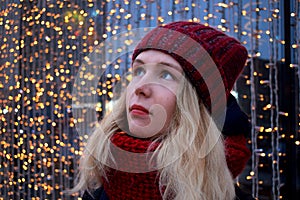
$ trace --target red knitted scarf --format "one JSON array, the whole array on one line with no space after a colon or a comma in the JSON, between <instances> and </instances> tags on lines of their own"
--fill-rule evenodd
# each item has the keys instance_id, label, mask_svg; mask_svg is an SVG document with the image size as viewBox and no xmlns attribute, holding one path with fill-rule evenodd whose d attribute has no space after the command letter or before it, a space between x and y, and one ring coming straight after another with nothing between
<instances>
[{"instance_id":1,"label":"red knitted scarf","mask_svg":"<svg viewBox=\"0 0 300 200\"><path fill-rule=\"evenodd\" d=\"M149 158L150 157L143 153L152 152L159 146L159 143L153 143L151 140L135 138L130 136L123 132L116 132L111 139L112 145L112 153L114 156L117 166L110 165L107 169L107 178L102 178L104 189L110 200L153 200L162 199L159 188L159 178L157 170L148 165ZM246 138L242 135L235 136L230 136L225 139L225 148L227 164L234 178L243 170L251 154L249 150L246 146Z\"/></svg>"},{"instance_id":2,"label":"red knitted scarf","mask_svg":"<svg viewBox=\"0 0 300 200\"><path fill-rule=\"evenodd\" d=\"M112 151L115 161L118 165L111 167L113 166L107 168L107 179L105 178L102 179L104 189L110 200L151 200L162 199L159 188L159 178L157 170L152 171L146 161L142 158L149 158L145 153L149 151L152 152L158 147L159 143L152 143L152 141L145 139L141 139L132 137L123 132L118 132L113 135L111 139L112 144ZM113 150L118 149L120 150Z\"/></svg>"}]
</instances>

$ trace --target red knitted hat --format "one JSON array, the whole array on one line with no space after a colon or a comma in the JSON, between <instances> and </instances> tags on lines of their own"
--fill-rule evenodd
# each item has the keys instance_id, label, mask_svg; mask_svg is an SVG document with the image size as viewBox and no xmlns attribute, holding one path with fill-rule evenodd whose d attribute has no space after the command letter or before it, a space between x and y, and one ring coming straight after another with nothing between
<instances>
[{"instance_id":1,"label":"red knitted hat","mask_svg":"<svg viewBox=\"0 0 300 200\"><path fill-rule=\"evenodd\" d=\"M150 31L138 44L133 53L132 60L133 60L143 51L152 49L161 51L168 54L180 63L187 77L196 90L200 98L210 111L217 110L225 107L227 98L236 80L243 69L247 58L247 51L245 47L235 39L209 26L194 22L180 21L167 24L167 25L158 27ZM224 113L224 109L218 110Z\"/></svg>"}]
</instances>

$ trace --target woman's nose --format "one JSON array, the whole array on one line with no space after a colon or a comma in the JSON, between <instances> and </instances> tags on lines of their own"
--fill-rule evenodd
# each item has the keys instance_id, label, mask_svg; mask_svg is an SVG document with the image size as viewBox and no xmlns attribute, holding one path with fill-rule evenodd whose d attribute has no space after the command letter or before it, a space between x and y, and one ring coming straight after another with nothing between
<instances>
[{"instance_id":1,"label":"woman's nose","mask_svg":"<svg viewBox=\"0 0 300 200\"><path fill-rule=\"evenodd\" d=\"M136 86L135 93L138 96L150 97L152 93L151 83L150 85L150 83L146 83L141 85L137 87Z\"/></svg>"}]
</instances>

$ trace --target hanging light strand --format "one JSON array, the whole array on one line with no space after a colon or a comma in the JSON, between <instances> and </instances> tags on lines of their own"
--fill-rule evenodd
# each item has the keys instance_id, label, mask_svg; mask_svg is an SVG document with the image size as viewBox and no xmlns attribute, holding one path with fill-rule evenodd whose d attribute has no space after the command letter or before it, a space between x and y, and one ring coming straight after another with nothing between
<instances>
[{"instance_id":1,"label":"hanging light strand","mask_svg":"<svg viewBox=\"0 0 300 200\"><path fill-rule=\"evenodd\" d=\"M300 93L300 38L300 3L299 1L295 1L295 11L294 16L295 20L295 26L294 37L296 41L296 45L297 49L295 50L294 57L297 66L297 70L298 88L298 93ZM296 118L298 119L297 138L299 145L300 143L300 117L299 114ZM298 95L298 101L300 105L300 96L300 95ZM300 113L300 106L299 104L298 107L298 113Z\"/></svg>"},{"instance_id":2,"label":"hanging light strand","mask_svg":"<svg viewBox=\"0 0 300 200\"><path fill-rule=\"evenodd\" d=\"M269 18L270 36L275 39L270 44L270 62L271 64L269 69L270 91L270 105L272 106L270 110L271 114L270 115L270 119L271 137L272 157L271 155L272 161L272 194L274 200L279 199L280 195L280 180L279 157L279 150L280 152L279 143L279 115L278 92L278 59L279 61L278 52L279 52L278 48L278 40L274 38L280 38L279 37L279 21L278 23L279 7L278 2L276 1L269 0L268 4L269 8Z\"/></svg>"},{"instance_id":3,"label":"hanging light strand","mask_svg":"<svg viewBox=\"0 0 300 200\"><path fill-rule=\"evenodd\" d=\"M251 35L250 40L250 85L251 99L250 103L251 109L251 123L252 127L251 132L252 152L253 150L252 157L252 167L251 165L252 170L251 174L252 178L252 196L256 198L258 197L258 191L259 187L258 180L258 165L259 161L258 159L258 155L260 152L258 149L257 143L256 116L257 116L256 111L256 94L255 83L255 79L254 72L255 74L254 61L254 39ZM253 21L253 11L252 13L253 4L252 0L250 0L249 4L250 8L250 20ZM254 33L253 23L251 23L250 26L250 31L252 35Z\"/></svg>"}]
</instances>

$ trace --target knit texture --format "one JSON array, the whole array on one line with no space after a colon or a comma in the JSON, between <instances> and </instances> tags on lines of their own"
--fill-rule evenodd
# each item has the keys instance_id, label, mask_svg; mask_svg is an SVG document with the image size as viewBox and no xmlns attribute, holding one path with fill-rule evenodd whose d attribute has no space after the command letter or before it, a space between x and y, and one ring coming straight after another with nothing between
<instances>
[{"instance_id":1,"label":"knit texture","mask_svg":"<svg viewBox=\"0 0 300 200\"><path fill-rule=\"evenodd\" d=\"M155 200L162 199L159 188L159 177L157 171L152 171L144 173L131 173L120 170L118 170L111 168L107 168L107 179L103 178L103 185L104 189L108 196L110 200ZM135 138L130 136L123 132L118 132L120 133L115 133L111 139L112 143L123 150L135 153L146 153L149 149L149 151L153 151L157 148L159 144L152 144L152 141L144 139ZM128 157L125 159L119 160L116 162L125 162L120 165L126 164L126 167L130 167L136 168L136 166L145 165L145 163L142 163L133 156L133 159ZM114 157L119 157L118 155L114 155Z\"/></svg>"},{"instance_id":2,"label":"knit texture","mask_svg":"<svg viewBox=\"0 0 300 200\"><path fill-rule=\"evenodd\" d=\"M159 187L159 175L156 170L144 173L131 173L108 167L107 170L107 178L102 178L104 189L110 200L150 200L162 199ZM225 148L227 164L231 173L234 178L242 171L251 153L245 145L246 141L245 137L241 135L227 137L225 140ZM123 132L116 132L111 139L112 144L128 152L140 153L144 153L148 151L154 151L159 146L159 142L153 144L151 140L135 138ZM127 167L131 166L134 168L138 165L143 165L146 163L142 163L138 160L127 157L117 161L118 162L125 162ZM118 155L114 155L114 157L119 157Z\"/></svg>"},{"instance_id":3,"label":"knit texture","mask_svg":"<svg viewBox=\"0 0 300 200\"><path fill-rule=\"evenodd\" d=\"M242 135L237 135L231 136L226 138L224 142L225 146L225 151L227 164L230 171L233 177L234 178L235 178L242 172L248 161L251 154L250 150L247 148L246 144L246 140L245 136L241 134Z\"/></svg>"},{"instance_id":4,"label":"knit texture","mask_svg":"<svg viewBox=\"0 0 300 200\"><path fill-rule=\"evenodd\" d=\"M248 53L245 47L240 44L236 39L228 36L222 32L211 27L195 22L180 21L170 23L162 27L158 27L149 32L138 44L133 53L132 60L133 60L142 52L146 50L152 49L161 51L171 56L181 64L186 75L196 90L200 98L209 110L211 111L213 106L217 110L223 104L233 87L234 83L244 68Z\"/></svg>"}]
</instances>

